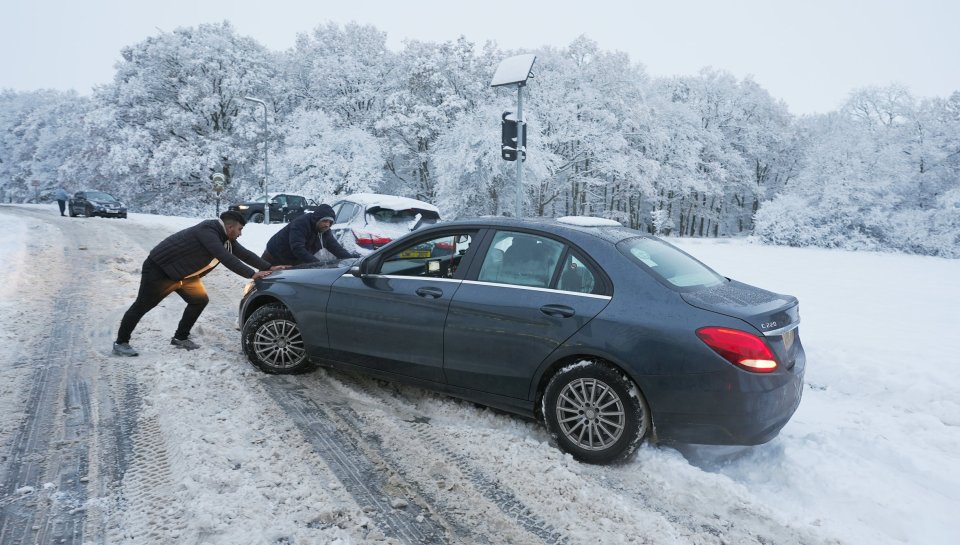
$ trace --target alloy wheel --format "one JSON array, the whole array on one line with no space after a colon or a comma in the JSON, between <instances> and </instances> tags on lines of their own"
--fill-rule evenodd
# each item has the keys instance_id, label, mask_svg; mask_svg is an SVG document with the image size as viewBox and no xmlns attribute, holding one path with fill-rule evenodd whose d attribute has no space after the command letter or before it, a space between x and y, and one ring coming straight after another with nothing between
<instances>
[{"instance_id":1,"label":"alloy wheel","mask_svg":"<svg viewBox=\"0 0 960 545\"><path fill-rule=\"evenodd\" d=\"M307 355L302 337L295 322L287 320L273 320L265 323L256 330L253 341L253 349L259 359L275 368L282 369L290 368L300 364Z\"/></svg>"},{"instance_id":2,"label":"alloy wheel","mask_svg":"<svg viewBox=\"0 0 960 545\"><path fill-rule=\"evenodd\" d=\"M616 442L623 434L626 423L626 416L623 402L615 391L604 382L593 378L580 378L567 383L558 396L555 410L560 429L566 438L580 448L593 451L606 449Z\"/></svg>"}]
</instances>

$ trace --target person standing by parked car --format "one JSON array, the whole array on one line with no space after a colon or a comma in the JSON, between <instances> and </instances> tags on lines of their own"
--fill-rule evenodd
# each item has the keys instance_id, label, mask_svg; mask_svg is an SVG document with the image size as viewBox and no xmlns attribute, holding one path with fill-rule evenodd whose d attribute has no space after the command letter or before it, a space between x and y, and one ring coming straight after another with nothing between
<instances>
[{"instance_id":1,"label":"person standing by parked car","mask_svg":"<svg viewBox=\"0 0 960 545\"><path fill-rule=\"evenodd\" d=\"M321 261L315 254L324 248L339 259L360 257L359 253L346 251L335 238L330 228L336 222L336 215L331 206L322 203L315 212L301 215L286 225L269 239L265 250L261 257L267 262L283 265L296 265Z\"/></svg>"},{"instance_id":2,"label":"person standing by parked car","mask_svg":"<svg viewBox=\"0 0 960 545\"><path fill-rule=\"evenodd\" d=\"M69 195L63 187L59 187L55 194L55 199L58 203L59 208L61 216L65 216L66 204L69 199Z\"/></svg>"},{"instance_id":3,"label":"person standing by parked car","mask_svg":"<svg viewBox=\"0 0 960 545\"><path fill-rule=\"evenodd\" d=\"M241 213L227 210L215 220L207 220L169 236L152 249L142 266L141 281L137 298L123 316L113 348L113 353L122 356L137 356L138 352L128 344L131 336L140 319L172 292L176 292L187 304L171 342L177 348L192 350L200 347L188 338L193 326L208 303L208 297L201 279L221 262L238 275L256 280L286 267L272 265L236 242L246 222Z\"/></svg>"}]
</instances>

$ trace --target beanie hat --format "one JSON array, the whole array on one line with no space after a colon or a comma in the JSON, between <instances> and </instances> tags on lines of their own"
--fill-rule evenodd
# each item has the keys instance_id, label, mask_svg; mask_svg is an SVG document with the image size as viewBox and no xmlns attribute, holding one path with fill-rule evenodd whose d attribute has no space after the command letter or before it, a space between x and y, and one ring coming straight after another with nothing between
<instances>
[{"instance_id":1,"label":"beanie hat","mask_svg":"<svg viewBox=\"0 0 960 545\"><path fill-rule=\"evenodd\" d=\"M316 222L327 220L332 222L330 223L336 223L336 215L331 206L326 204L322 204L316 209L318 210L314 213L316 217Z\"/></svg>"}]
</instances>

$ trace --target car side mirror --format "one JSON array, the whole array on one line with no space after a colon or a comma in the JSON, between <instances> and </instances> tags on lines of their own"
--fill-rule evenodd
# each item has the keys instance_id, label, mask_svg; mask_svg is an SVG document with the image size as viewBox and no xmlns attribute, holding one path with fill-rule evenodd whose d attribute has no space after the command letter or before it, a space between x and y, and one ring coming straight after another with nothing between
<instances>
[{"instance_id":1,"label":"car side mirror","mask_svg":"<svg viewBox=\"0 0 960 545\"><path fill-rule=\"evenodd\" d=\"M349 268L349 273L356 277L361 277L367 273L368 265L368 260L362 259L358 262Z\"/></svg>"}]
</instances>

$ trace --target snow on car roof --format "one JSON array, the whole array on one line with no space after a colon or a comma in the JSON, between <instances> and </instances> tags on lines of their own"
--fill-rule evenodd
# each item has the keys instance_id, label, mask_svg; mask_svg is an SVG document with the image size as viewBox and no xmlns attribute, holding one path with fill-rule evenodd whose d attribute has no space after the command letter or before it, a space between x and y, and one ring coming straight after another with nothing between
<instances>
[{"instance_id":1,"label":"snow on car roof","mask_svg":"<svg viewBox=\"0 0 960 545\"><path fill-rule=\"evenodd\" d=\"M369 208L372 206L378 206L389 209L400 210L413 208L429 210L439 213L439 209L435 206L426 202L410 198L391 195L367 193L358 193L346 196L341 199L351 201L361 205L365 208Z\"/></svg>"},{"instance_id":2,"label":"snow on car roof","mask_svg":"<svg viewBox=\"0 0 960 545\"><path fill-rule=\"evenodd\" d=\"M589 216L565 216L563 217L559 217L556 221L567 224L587 227L610 226L622 226L622 224L614 220L604 218Z\"/></svg>"}]
</instances>

